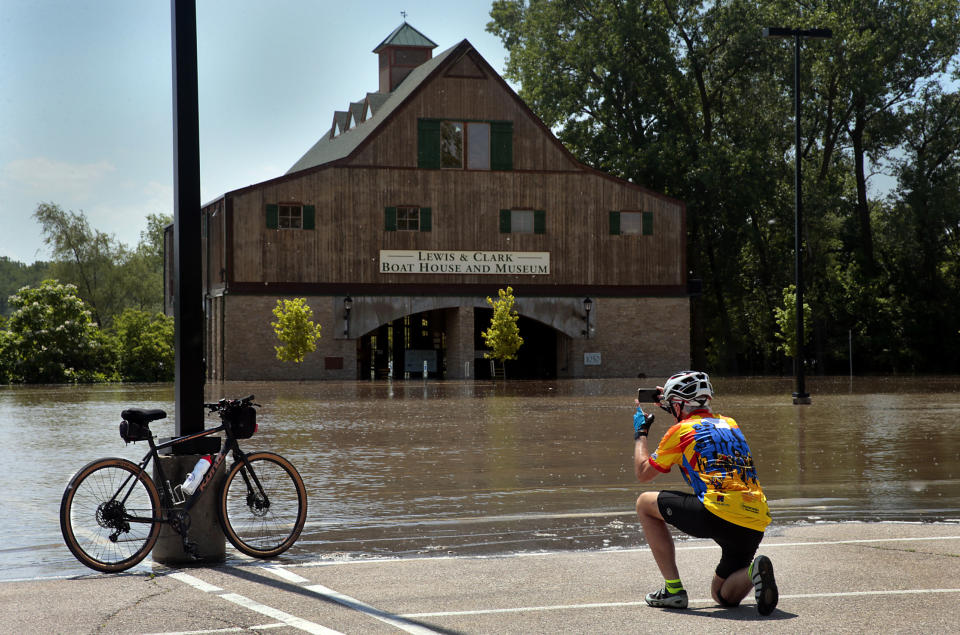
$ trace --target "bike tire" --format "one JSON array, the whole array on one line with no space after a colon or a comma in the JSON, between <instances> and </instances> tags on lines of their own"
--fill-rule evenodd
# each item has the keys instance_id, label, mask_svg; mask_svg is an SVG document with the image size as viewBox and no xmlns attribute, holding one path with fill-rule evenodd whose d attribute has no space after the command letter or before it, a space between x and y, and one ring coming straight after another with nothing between
<instances>
[{"instance_id":1,"label":"bike tire","mask_svg":"<svg viewBox=\"0 0 960 635\"><path fill-rule=\"evenodd\" d=\"M147 473L140 473L139 465L123 458L106 458L91 462L76 473L69 482L61 500L60 517L61 531L67 547L80 562L95 570L103 572L117 572L126 570L143 560L156 543L161 527L159 522L160 498L156 485ZM137 480L122 502L114 499L126 480L131 477ZM131 515L141 518L152 518L154 522L127 522ZM123 488L123 495L129 490L129 485ZM119 534L112 539L110 534Z\"/></svg>"},{"instance_id":2,"label":"bike tire","mask_svg":"<svg viewBox=\"0 0 960 635\"><path fill-rule=\"evenodd\" d=\"M292 464L282 456L267 452L257 452L247 455L247 462L240 461L233 464L226 475L220 494L219 513L225 536L237 550L253 557L262 558L275 557L290 548L298 538L304 526L307 512L307 494L301 477ZM268 504L264 506L264 500L256 484L257 480L261 485ZM251 469L256 480L250 478Z\"/></svg>"}]
</instances>

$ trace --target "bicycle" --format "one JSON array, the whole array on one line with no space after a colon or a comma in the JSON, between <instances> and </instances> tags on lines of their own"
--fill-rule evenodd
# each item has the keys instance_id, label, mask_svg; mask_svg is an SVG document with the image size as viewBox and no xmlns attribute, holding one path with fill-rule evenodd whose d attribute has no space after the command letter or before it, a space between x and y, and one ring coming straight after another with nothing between
<instances>
[{"instance_id":1,"label":"bicycle","mask_svg":"<svg viewBox=\"0 0 960 635\"><path fill-rule=\"evenodd\" d=\"M139 463L122 458L102 458L87 464L72 477L62 497L60 512L61 531L68 548L81 563L100 572L117 572L126 570L143 560L155 545L163 525L170 525L182 538L185 552L197 558L195 544L188 539L190 520L189 513L230 453L233 459L218 493L217 506L219 520L225 536L239 551L256 558L273 558L294 545L304 526L307 510L307 497L303 480L293 465L284 457L268 452L243 453L237 440L251 438L257 429L254 395L242 399L205 403L204 407L220 415L220 426L156 443L149 423L167 417L164 410L131 408L123 411L120 433L125 442L147 441L150 449ZM158 458L159 450L224 431L226 438L195 491L188 496L179 484L172 487ZM155 462L155 470L160 487L146 471L151 462Z\"/></svg>"}]
</instances>

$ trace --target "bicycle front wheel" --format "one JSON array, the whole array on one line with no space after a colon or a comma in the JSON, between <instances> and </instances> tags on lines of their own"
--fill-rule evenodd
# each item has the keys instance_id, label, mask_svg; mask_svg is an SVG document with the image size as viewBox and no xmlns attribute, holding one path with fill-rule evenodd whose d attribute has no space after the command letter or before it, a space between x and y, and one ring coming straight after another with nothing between
<instances>
[{"instance_id":1,"label":"bicycle front wheel","mask_svg":"<svg viewBox=\"0 0 960 635\"><path fill-rule=\"evenodd\" d=\"M133 462L120 458L109 458L94 461L82 468L70 481L61 499L60 518L61 529L66 545L79 561L90 568L104 572L117 572L125 570L139 563L153 548L160 531L159 516L160 503L158 491L153 481Z\"/></svg>"},{"instance_id":2,"label":"bicycle front wheel","mask_svg":"<svg viewBox=\"0 0 960 635\"><path fill-rule=\"evenodd\" d=\"M248 454L245 460L233 464L226 476L220 498L219 513L225 536L238 550L253 557L270 558L286 551L298 538L305 524L307 509L307 496L302 479L292 464L281 456L266 452Z\"/></svg>"}]
</instances>

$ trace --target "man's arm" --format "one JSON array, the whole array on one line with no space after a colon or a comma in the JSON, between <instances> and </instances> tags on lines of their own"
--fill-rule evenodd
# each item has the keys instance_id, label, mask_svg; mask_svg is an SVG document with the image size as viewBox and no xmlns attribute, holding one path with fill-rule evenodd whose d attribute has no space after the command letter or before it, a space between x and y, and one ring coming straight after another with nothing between
<instances>
[{"instance_id":1,"label":"man's arm","mask_svg":"<svg viewBox=\"0 0 960 635\"><path fill-rule=\"evenodd\" d=\"M650 454L647 443L649 430L654 420L654 413L647 415L641 410L640 403L636 401L637 409L634 415L634 433L635 441L634 460L635 474L639 481L646 482L653 480L659 472L649 461Z\"/></svg>"},{"instance_id":2,"label":"man's arm","mask_svg":"<svg viewBox=\"0 0 960 635\"><path fill-rule=\"evenodd\" d=\"M635 443L634 459L635 475L640 482L648 482L654 479L661 472L652 466L649 460L650 455L647 444L647 436L640 436Z\"/></svg>"}]
</instances>

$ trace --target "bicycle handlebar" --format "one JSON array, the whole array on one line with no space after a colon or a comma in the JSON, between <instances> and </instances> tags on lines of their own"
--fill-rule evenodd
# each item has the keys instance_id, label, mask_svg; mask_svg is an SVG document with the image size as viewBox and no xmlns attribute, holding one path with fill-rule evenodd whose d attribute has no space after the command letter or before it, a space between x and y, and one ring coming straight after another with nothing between
<instances>
[{"instance_id":1,"label":"bicycle handlebar","mask_svg":"<svg viewBox=\"0 0 960 635\"><path fill-rule=\"evenodd\" d=\"M204 403L203 406L212 412L221 411L231 408L250 405L259 406L259 404L254 403L255 396L252 394L240 399L236 399L232 400L224 398L215 403Z\"/></svg>"}]
</instances>

